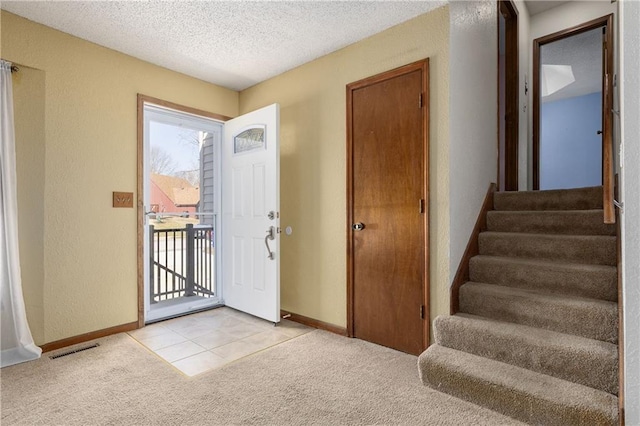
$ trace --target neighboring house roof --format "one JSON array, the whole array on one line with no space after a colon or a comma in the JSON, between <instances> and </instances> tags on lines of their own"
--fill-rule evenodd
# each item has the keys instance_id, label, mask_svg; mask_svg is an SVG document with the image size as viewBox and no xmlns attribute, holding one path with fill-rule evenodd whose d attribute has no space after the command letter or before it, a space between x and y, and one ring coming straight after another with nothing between
<instances>
[{"instance_id":1,"label":"neighboring house roof","mask_svg":"<svg viewBox=\"0 0 640 426\"><path fill-rule=\"evenodd\" d=\"M194 206L198 204L200 196L199 188L195 187L189 188L173 188L174 196L173 202L177 206Z\"/></svg>"},{"instance_id":2,"label":"neighboring house roof","mask_svg":"<svg viewBox=\"0 0 640 426\"><path fill-rule=\"evenodd\" d=\"M196 206L199 202L200 195L199 188L192 185L186 180L180 177L156 174L157 173L151 173L151 179L166 196L177 206Z\"/></svg>"}]
</instances>

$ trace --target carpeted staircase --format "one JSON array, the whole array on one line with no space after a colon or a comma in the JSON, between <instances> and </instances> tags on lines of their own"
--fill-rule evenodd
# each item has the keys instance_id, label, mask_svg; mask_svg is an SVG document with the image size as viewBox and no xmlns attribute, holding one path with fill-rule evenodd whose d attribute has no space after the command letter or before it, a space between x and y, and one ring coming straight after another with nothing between
<instances>
[{"instance_id":1,"label":"carpeted staircase","mask_svg":"<svg viewBox=\"0 0 640 426\"><path fill-rule=\"evenodd\" d=\"M419 357L419 372L425 385L532 424L567 425L612 425L618 423L618 340L616 227L603 224L602 187L567 190L494 193L494 210L487 212L487 231L479 234L479 254L471 259L469 266L470 281L459 287L459 314L439 317L434 320L435 343Z\"/></svg>"}]
</instances>

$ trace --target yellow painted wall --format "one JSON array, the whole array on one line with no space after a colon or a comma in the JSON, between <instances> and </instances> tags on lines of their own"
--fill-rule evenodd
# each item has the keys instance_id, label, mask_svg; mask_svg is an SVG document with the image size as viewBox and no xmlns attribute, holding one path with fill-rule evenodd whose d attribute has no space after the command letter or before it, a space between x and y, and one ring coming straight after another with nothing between
<instances>
[{"instance_id":1,"label":"yellow painted wall","mask_svg":"<svg viewBox=\"0 0 640 426\"><path fill-rule=\"evenodd\" d=\"M34 342L40 343L44 341L44 209L45 163L45 72L24 67L12 76L14 101L14 123L16 140L20 142L16 144L17 178L17 192L19 216L18 230L20 249L21 275L26 312Z\"/></svg>"},{"instance_id":2,"label":"yellow painted wall","mask_svg":"<svg viewBox=\"0 0 640 426\"><path fill-rule=\"evenodd\" d=\"M430 193L431 317L449 312L449 209L448 204L449 182L449 102L449 55L449 8L443 7L259 84L240 93L240 112L244 113L275 102L281 104L281 225L293 227L292 236L282 235L281 280L281 301L283 309L340 326L346 325L346 84L428 57L430 61Z\"/></svg>"},{"instance_id":3,"label":"yellow painted wall","mask_svg":"<svg viewBox=\"0 0 640 426\"><path fill-rule=\"evenodd\" d=\"M36 344L45 343L137 320L136 209L111 209L111 191L136 191L136 94L140 93L231 117L277 101L281 106L281 193L282 225L294 227L293 235L282 237L282 308L340 326L346 326L346 209L345 84L424 58L430 57L431 158L430 217L431 237L431 318L448 311L448 232L449 228L448 191L448 69L449 23L448 6L395 27L239 93L179 74L79 39L2 11L0 16L2 58L24 66L15 80L18 184L23 285L28 316Z\"/></svg>"},{"instance_id":4,"label":"yellow painted wall","mask_svg":"<svg viewBox=\"0 0 640 426\"><path fill-rule=\"evenodd\" d=\"M25 75L30 73L27 68L39 69L44 77L44 86L17 90L17 102L26 105L41 105L44 99L44 138L37 141L27 140L24 132L17 138L18 163L21 243L26 247L21 250L25 297L36 343L41 344L137 320L136 209L112 209L111 204L112 191L136 191L136 94L141 93L196 108L231 116L238 114L238 93L142 61L1 11L1 57L24 66ZM37 116L17 119L23 128L26 120L39 127ZM34 228L24 231L27 221L33 221ZM34 194L22 194L28 187Z\"/></svg>"}]
</instances>

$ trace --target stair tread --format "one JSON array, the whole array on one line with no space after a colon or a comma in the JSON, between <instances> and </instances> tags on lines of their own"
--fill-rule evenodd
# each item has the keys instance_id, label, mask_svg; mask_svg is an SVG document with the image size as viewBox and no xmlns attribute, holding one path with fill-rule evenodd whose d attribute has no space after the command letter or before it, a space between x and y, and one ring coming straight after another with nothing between
<instances>
[{"instance_id":1,"label":"stair tread","mask_svg":"<svg viewBox=\"0 0 640 426\"><path fill-rule=\"evenodd\" d=\"M510 287L535 289L555 294L566 294L617 302L617 268L611 265L585 264L553 259L482 255L472 257L469 264L470 281L481 282Z\"/></svg>"},{"instance_id":2,"label":"stair tread","mask_svg":"<svg viewBox=\"0 0 640 426\"><path fill-rule=\"evenodd\" d=\"M544 217L577 217L597 218L599 219L603 218L603 209L586 209L584 210L491 210L487 211L487 214L493 216L527 216L534 215Z\"/></svg>"},{"instance_id":3,"label":"stair tread","mask_svg":"<svg viewBox=\"0 0 640 426\"><path fill-rule=\"evenodd\" d=\"M615 344L588 338L530 326L497 320L470 314L459 313L452 316L437 317L434 322L435 340L439 345L485 357L521 367L602 390L614 394L618 392L617 368L618 350Z\"/></svg>"},{"instance_id":4,"label":"stair tread","mask_svg":"<svg viewBox=\"0 0 640 426\"><path fill-rule=\"evenodd\" d=\"M564 347L574 346L573 347L589 348L595 351L617 356L618 350L617 345L611 343L565 333L533 327L526 325L501 321L476 315L463 313L459 313L445 318L455 321L461 320L466 322L471 321L477 321L483 323L490 328L490 333L502 329L501 332L517 335L525 340L538 341L544 341L545 345Z\"/></svg>"},{"instance_id":5,"label":"stair tread","mask_svg":"<svg viewBox=\"0 0 640 426\"><path fill-rule=\"evenodd\" d=\"M602 209L602 186L593 187L536 191L520 191L498 192L494 193L494 210L571 210Z\"/></svg>"},{"instance_id":6,"label":"stair tread","mask_svg":"<svg viewBox=\"0 0 640 426\"><path fill-rule=\"evenodd\" d=\"M603 208L595 208L593 209L578 209L556 210L490 210L486 213L493 214L516 214L523 213L547 215L579 215L583 214L594 215L603 215Z\"/></svg>"},{"instance_id":7,"label":"stair tread","mask_svg":"<svg viewBox=\"0 0 640 426\"><path fill-rule=\"evenodd\" d=\"M493 235L505 236L512 238L517 238L526 237L546 239L565 240L599 240L604 241L611 240L615 240L617 236L601 235L580 235L543 233L519 232L488 231L483 231L478 235L495 236Z\"/></svg>"},{"instance_id":8,"label":"stair tread","mask_svg":"<svg viewBox=\"0 0 640 426\"><path fill-rule=\"evenodd\" d=\"M616 266L595 264L585 264L568 261L551 259L537 258L513 257L506 256L484 255L480 254L473 257L481 261L498 261L511 264L526 265L574 270L601 271L606 272L611 271L616 272L617 270Z\"/></svg>"},{"instance_id":9,"label":"stair tread","mask_svg":"<svg viewBox=\"0 0 640 426\"><path fill-rule=\"evenodd\" d=\"M487 212L487 227L489 231L516 232L547 233L551 232L564 235L615 235L616 231L615 225L603 223L603 209L592 209L588 210L493 210Z\"/></svg>"},{"instance_id":10,"label":"stair tread","mask_svg":"<svg viewBox=\"0 0 640 426\"><path fill-rule=\"evenodd\" d=\"M438 345L432 345L420 356L418 361L421 378L424 384L522 420L537 423L566 424L615 424L617 420L617 397L606 392L508 364Z\"/></svg>"},{"instance_id":11,"label":"stair tread","mask_svg":"<svg viewBox=\"0 0 640 426\"><path fill-rule=\"evenodd\" d=\"M616 265L616 237L605 235L584 235L533 233L499 232L493 231L486 231L479 234L479 253L487 255L534 258L541 259L554 259L577 263Z\"/></svg>"},{"instance_id":12,"label":"stair tread","mask_svg":"<svg viewBox=\"0 0 640 426\"><path fill-rule=\"evenodd\" d=\"M617 303L603 300L570 295L566 295L544 292L537 290L517 288L477 282L469 281L464 284L464 286L471 285L477 288L481 288L483 291L495 294L500 294L553 301L564 304L591 304L606 307L617 310Z\"/></svg>"},{"instance_id":13,"label":"stair tread","mask_svg":"<svg viewBox=\"0 0 640 426\"><path fill-rule=\"evenodd\" d=\"M552 293L535 290L480 283L470 281L460 287L460 312L472 314L509 322L517 323L610 342L617 343L617 324L618 310L617 303L604 300Z\"/></svg>"}]
</instances>

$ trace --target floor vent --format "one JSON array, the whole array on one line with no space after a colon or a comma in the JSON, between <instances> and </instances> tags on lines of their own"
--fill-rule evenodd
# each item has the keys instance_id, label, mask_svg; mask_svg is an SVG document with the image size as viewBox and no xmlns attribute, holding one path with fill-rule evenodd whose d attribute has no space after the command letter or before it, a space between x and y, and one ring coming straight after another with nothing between
<instances>
[{"instance_id":1,"label":"floor vent","mask_svg":"<svg viewBox=\"0 0 640 426\"><path fill-rule=\"evenodd\" d=\"M62 357L64 357L70 355L87 350L95 348L101 346L97 343L91 345L79 348L65 352L50 356L50 359L56 359Z\"/></svg>"}]
</instances>

